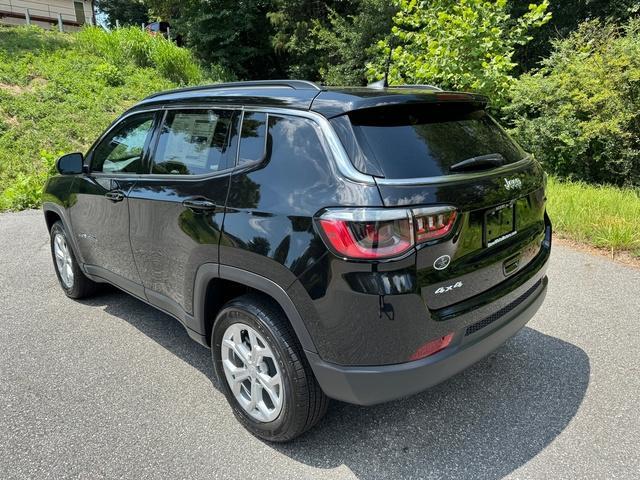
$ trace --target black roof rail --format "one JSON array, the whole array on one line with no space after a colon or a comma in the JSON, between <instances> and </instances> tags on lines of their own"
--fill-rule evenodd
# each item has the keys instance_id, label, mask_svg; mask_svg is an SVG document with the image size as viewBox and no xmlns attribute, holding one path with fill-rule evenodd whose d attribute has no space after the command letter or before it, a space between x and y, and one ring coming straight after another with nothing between
<instances>
[{"instance_id":1,"label":"black roof rail","mask_svg":"<svg viewBox=\"0 0 640 480\"><path fill-rule=\"evenodd\" d=\"M374 82L367 85L368 88L380 89L384 88L403 89L419 89L435 91L443 91L443 89L437 86L425 84L416 84L394 85L384 85L382 80L380 81Z\"/></svg>"},{"instance_id":2,"label":"black roof rail","mask_svg":"<svg viewBox=\"0 0 640 480\"><path fill-rule=\"evenodd\" d=\"M323 89L317 84L313 82L305 80L257 80L253 81L245 81L229 82L180 88L156 93L145 98L150 99L155 97L172 93L198 91L218 89L249 88L275 88L279 87L297 90L311 90L322 91Z\"/></svg>"},{"instance_id":3,"label":"black roof rail","mask_svg":"<svg viewBox=\"0 0 640 480\"><path fill-rule=\"evenodd\" d=\"M409 85L405 85L391 86L390 88L412 89L421 89L439 91L443 91L443 89L439 87L434 85L424 84L407 84Z\"/></svg>"}]
</instances>

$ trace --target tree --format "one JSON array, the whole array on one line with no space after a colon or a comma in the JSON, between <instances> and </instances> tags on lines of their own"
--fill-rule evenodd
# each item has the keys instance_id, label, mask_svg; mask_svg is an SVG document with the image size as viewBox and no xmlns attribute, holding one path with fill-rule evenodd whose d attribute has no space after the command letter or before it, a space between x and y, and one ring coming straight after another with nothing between
<instances>
[{"instance_id":1,"label":"tree","mask_svg":"<svg viewBox=\"0 0 640 480\"><path fill-rule=\"evenodd\" d=\"M267 14L272 4L271 0L188 0L178 5L167 0L146 0L152 13L170 22L175 33L181 35L186 45L192 48L203 61L218 65L231 72L237 77L245 79L270 78L283 75L283 71L271 47L270 38L272 30Z\"/></svg>"},{"instance_id":2,"label":"tree","mask_svg":"<svg viewBox=\"0 0 640 480\"><path fill-rule=\"evenodd\" d=\"M517 19L510 16L506 0L487 1L483 0L397 0L399 9L394 17L391 37L378 43L378 58L368 66L368 74L371 79L382 79L387 59L391 53L389 76L390 84L435 84L445 88L475 91L491 96L494 106L503 105L514 79L511 73L516 65L512 59L515 47L527 43L531 38L527 33L533 28L539 27L549 21L550 15L546 12L549 1L529 5L527 12Z\"/></svg>"},{"instance_id":3,"label":"tree","mask_svg":"<svg viewBox=\"0 0 640 480\"><path fill-rule=\"evenodd\" d=\"M586 22L565 39L554 41L551 55L543 61L540 69L521 76L512 89L510 102L503 108L504 121L513 127L511 132L526 149L534 153L548 172L560 177L599 183L640 186L640 57L640 18L620 27L595 20Z\"/></svg>"},{"instance_id":4,"label":"tree","mask_svg":"<svg viewBox=\"0 0 640 480\"><path fill-rule=\"evenodd\" d=\"M542 59L550 54L554 40L565 38L578 28L581 23L587 20L599 19L606 22L618 24L623 24L629 19L640 14L640 2L636 0L557 0L549 4L549 11L552 15L551 20L546 24L531 32L532 40L526 44L516 46L515 58L518 72L526 72L535 67ZM527 11L530 0L511 0L509 9L512 16L519 17Z\"/></svg>"},{"instance_id":5,"label":"tree","mask_svg":"<svg viewBox=\"0 0 640 480\"><path fill-rule=\"evenodd\" d=\"M116 27L116 19L122 26L133 25L139 26L143 23L147 23L149 19L149 12L146 4L141 1L129 0L96 0L95 4L98 11L106 14L109 26Z\"/></svg>"},{"instance_id":6,"label":"tree","mask_svg":"<svg viewBox=\"0 0 640 480\"><path fill-rule=\"evenodd\" d=\"M352 85L357 86L366 84L366 64L375 57L375 47L378 41L388 36L392 27L392 20L397 10L396 6L387 0L361 0L357 3L356 14L343 16L334 10L329 10L328 24L316 19L312 33L312 38L317 46L317 50L322 59L318 72L324 83L331 85Z\"/></svg>"},{"instance_id":7,"label":"tree","mask_svg":"<svg viewBox=\"0 0 640 480\"><path fill-rule=\"evenodd\" d=\"M353 11L356 0L328 0L324 2L316 0L274 0L268 15L273 31L271 38L271 44L275 52L281 60L288 77L315 80L320 80L320 69L324 63L325 59L317 44L313 34L319 23L325 24L331 11L339 15L346 14Z\"/></svg>"},{"instance_id":8,"label":"tree","mask_svg":"<svg viewBox=\"0 0 640 480\"><path fill-rule=\"evenodd\" d=\"M392 21L396 8L393 3L386 0L335 0L322 2L315 0L275 0L273 9L268 15L273 27L272 44L275 51L280 57L289 76L314 80L321 80L325 83L335 85L361 85L366 83L365 66L375 53L371 47L390 32Z\"/></svg>"}]
</instances>

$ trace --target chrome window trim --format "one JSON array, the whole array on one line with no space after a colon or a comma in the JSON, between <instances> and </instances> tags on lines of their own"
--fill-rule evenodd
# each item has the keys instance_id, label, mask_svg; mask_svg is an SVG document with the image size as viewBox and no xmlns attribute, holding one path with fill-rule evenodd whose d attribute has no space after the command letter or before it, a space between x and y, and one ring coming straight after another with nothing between
<instances>
[{"instance_id":1,"label":"chrome window trim","mask_svg":"<svg viewBox=\"0 0 640 480\"><path fill-rule=\"evenodd\" d=\"M409 178L398 179L376 178L377 185L394 186L409 186L432 185L439 185L476 180L484 178L489 178L494 176L507 174L511 172L533 163L533 159L530 155L519 161L489 170L431 177Z\"/></svg>"},{"instance_id":2,"label":"chrome window trim","mask_svg":"<svg viewBox=\"0 0 640 480\"><path fill-rule=\"evenodd\" d=\"M439 185L476 180L508 173L533 163L533 158L528 156L519 161L489 170L432 177L389 179L365 174L356 169L349 158L342 144L328 119L318 113L307 110L277 107L241 105L230 105L205 102L197 104L175 104L167 105L159 104L149 108L137 109L126 112L116 119L113 123L92 146L88 154L93 154L93 148L114 128L130 116L142 113L173 110L205 109L210 108L227 110L260 112L300 117L312 120L320 127L338 171L346 179L353 182L368 185L404 186ZM228 173L250 164L206 174L198 175L162 175L163 178L203 180L202 179ZM160 178L159 174L150 174L139 174L146 179Z\"/></svg>"},{"instance_id":3,"label":"chrome window trim","mask_svg":"<svg viewBox=\"0 0 640 480\"><path fill-rule=\"evenodd\" d=\"M320 127L332 157L338 170L345 179L358 183L369 185L375 185L375 180L373 176L365 174L357 170L353 165L333 128L325 117L318 113L306 110L302 110L274 107L261 107L245 106L242 110L249 111L256 111L268 113L301 117L312 120Z\"/></svg>"},{"instance_id":4,"label":"chrome window trim","mask_svg":"<svg viewBox=\"0 0 640 480\"><path fill-rule=\"evenodd\" d=\"M364 174L356 169L353 165L331 125L327 119L320 114L310 111L276 107L228 105L204 102L196 105L192 104L184 105L177 104L167 105L159 104L152 107L132 110L124 113L114 121L111 125L91 147L87 156L93 153L94 147L115 128L128 117L142 113L173 110L205 109L210 108L240 111L250 111L295 116L309 119L315 122L322 131L331 155L341 175L351 181L368 185L375 185L375 180L373 176ZM163 178L184 179L195 179L193 175L163 175ZM159 178L159 174L139 174L146 179ZM212 176L218 176L222 171L216 173L199 175L198 180ZM226 168L225 173L234 170Z\"/></svg>"}]
</instances>

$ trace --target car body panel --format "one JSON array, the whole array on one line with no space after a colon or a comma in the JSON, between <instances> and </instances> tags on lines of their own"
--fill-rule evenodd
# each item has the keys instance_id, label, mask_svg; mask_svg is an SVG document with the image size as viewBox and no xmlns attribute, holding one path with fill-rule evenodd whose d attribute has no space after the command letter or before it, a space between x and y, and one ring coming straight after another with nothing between
<instances>
[{"instance_id":1,"label":"car body panel","mask_svg":"<svg viewBox=\"0 0 640 480\"><path fill-rule=\"evenodd\" d=\"M196 181L188 178L154 178L150 176L140 178L129 192L129 205L131 220L131 245L145 290L163 294L189 313L193 313L193 284L197 269L202 264L211 262L218 263L218 246L224 214L224 209L229 183L229 175L223 174ZM198 212L185 207L181 202L191 198L206 198L218 206L215 210Z\"/></svg>"},{"instance_id":2,"label":"car body panel","mask_svg":"<svg viewBox=\"0 0 640 480\"><path fill-rule=\"evenodd\" d=\"M73 233L84 263L102 268L133 283L140 284L140 278L134 260L129 237L129 207L126 195L136 181L131 178L118 178L114 176L101 175L79 175L73 185L75 200L70 206L68 210L73 229ZM125 197L122 201L114 202L105 197L106 193L117 190L124 193Z\"/></svg>"},{"instance_id":3,"label":"car body panel","mask_svg":"<svg viewBox=\"0 0 640 480\"><path fill-rule=\"evenodd\" d=\"M533 158L493 171L409 180L380 179L356 170L326 118L389 104L464 101L485 105L485 97L425 89L327 89L296 81L275 81L272 87L252 81L243 86L196 87L166 92L146 98L114 122L141 111L186 108L226 107L236 111L264 110L274 117L299 117L313 125L319 139L300 143L287 156L267 155L264 160L246 164L227 163L229 169L210 175L110 175L86 173L52 178L45 187L44 210L59 212L71 234L83 270L93 279L112 283L180 320L192 338L207 346L211 320L206 303L209 285L218 278L240 283L272 297L287 315L323 389L334 398L364 404L377 403L430 386L480 358L517 331L539 306L546 290L546 268L551 246L551 225L544 209L544 174ZM326 208L370 207L392 209L416 208L437 205L454 206L460 213L451 236L416 246L397 258L374 261L347 260L331 252L318 231L317 216ZM511 201L521 221L517 233L490 248L485 244L482 220L486 210ZM452 346L426 360L410 361L425 343L453 332ZM194 197L209 200L216 208L196 212L182 203ZM515 254L521 260L514 274L504 275L503 263ZM114 188L125 193L124 201L113 203L103 196ZM433 269L435 261L446 254L451 260L443 271ZM143 158L150 167L157 132ZM375 393L375 372L380 372L381 392ZM295 143L297 129L291 128L288 143ZM462 282L466 288L446 289L454 282ZM517 193L506 185L518 179ZM404 385L402 378L411 379L417 387ZM442 288L446 294L436 298L434 290ZM480 327L477 322L497 318Z\"/></svg>"}]
</instances>

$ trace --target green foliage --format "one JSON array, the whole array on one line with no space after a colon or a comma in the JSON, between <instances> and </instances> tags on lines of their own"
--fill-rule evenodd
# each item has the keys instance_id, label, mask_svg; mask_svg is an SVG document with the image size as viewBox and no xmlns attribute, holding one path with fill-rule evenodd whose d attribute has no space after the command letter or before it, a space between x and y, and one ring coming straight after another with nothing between
<instances>
[{"instance_id":1,"label":"green foliage","mask_svg":"<svg viewBox=\"0 0 640 480\"><path fill-rule=\"evenodd\" d=\"M315 80L321 80L328 85L362 85L366 83L365 68L366 62L373 58L373 46L390 32L396 7L387 0L336 0L324 2L318 2L314 0L274 0L272 8L268 15L273 29L271 43L282 67L286 70L287 76Z\"/></svg>"},{"instance_id":2,"label":"green foliage","mask_svg":"<svg viewBox=\"0 0 640 480\"><path fill-rule=\"evenodd\" d=\"M353 15L341 15L335 10L330 10L326 22L316 19L311 33L316 52L320 59L319 75L324 83L330 85L345 85L352 86L367 85L365 65L375 56L375 45L390 32L392 25L392 18L396 12L396 8L393 3L386 0L362 0L357 3L357 13Z\"/></svg>"},{"instance_id":3,"label":"green foliage","mask_svg":"<svg viewBox=\"0 0 640 480\"><path fill-rule=\"evenodd\" d=\"M34 27L0 28L0 210L33 207L39 204L42 185L49 174L55 159L61 152L84 151L117 115L137 101L154 92L175 87L180 83L204 80L202 72L189 53L157 37L141 36L131 30L123 29L111 34L90 27L77 34L63 34ZM178 74L177 70L184 67L187 73ZM142 39L141 45L136 45L136 38Z\"/></svg>"},{"instance_id":4,"label":"green foliage","mask_svg":"<svg viewBox=\"0 0 640 480\"><path fill-rule=\"evenodd\" d=\"M628 251L640 257L640 191L632 189L607 186L594 186L579 182L562 182L550 177L547 194L548 200L547 209L554 226L555 234L583 243L606 249L612 252Z\"/></svg>"},{"instance_id":5,"label":"green foliage","mask_svg":"<svg viewBox=\"0 0 640 480\"><path fill-rule=\"evenodd\" d=\"M534 153L548 171L562 178L623 185L640 185L640 81L640 20L633 20L624 27L604 25L597 21L586 22L573 34L566 39L554 43L554 50L549 58L544 61L541 70L521 76L511 92L512 100L504 109L504 117L513 127L511 131L525 148Z\"/></svg>"},{"instance_id":6,"label":"green foliage","mask_svg":"<svg viewBox=\"0 0 640 480\"><path fill-rule=\"evenodd\" d=\"M189 84L198 83L203 80L203 74L200 67L189 50L179 47L172 42L161 36L151 36L138 27L122 28L107 32L100 28L94 27L83 28L77 35L78 46L101 56L115 66L125 65L132 62L138 67L150 67L156 69L161 75L178 84Z\"/></svg>"},{"instance_id":7,"label":"green foliage","mask_svg":"<svg viewBox=\"0 0 640 480\"><path fill-rule=\"evenodd\" d=\"M147 5L143 1L137 0L96 0L95 5L97 10L107 15L108 22L111 27L116 27L116 19L121 26L141 26L142 23L147 23L149 19L149 13Z\"/></svg>"},{"instance_id":8,"label":"green foliage","mask_svg":"<svg viewBox=\"0 0 640 480\"><path fill-rule=\"evenodd\" d=\"M146 3L154 14L171 22L172 34L180 35L185 43L205 62L219 65L227 72L233 72L233 76L241 78L268 78L282 75L277 59L270 44L271 27L267 15L272 2L268 0L248 0L240 2L233 0L186 0L179 3L166 0L147 0Z\"/></svg>"},{"instance_id":9,"label":"green foliage","mask_svg":"<svg viewBox=\"0 0 640 480\"><path fill-rule=\"evenodd\" d=\"M20 210L30 208L36 208L40 205L42 189L47 177L55 173L55 163L57 159L63 153L53 154L43 149L40 153L40 163L37 170L32 174L18 173L11 185L0 194L0 211L9 209L16 210Z\"/></svg>"},{"instance_id":10,"label":"green foliage","mask_svg":"<svg viewBox=\"0 0 640 480\"><path fill-rule=\"evenodd\" d=\"M286 75L293 78L301 78L315 81L319 79L319 71L324 62L318 52L318 47L311 34L319 21L324 22L332 11L343 13L345 8L348 10L353 1L347 0L342 2L334 0L319 2L312 0L273 0L267 15L272 27L271 44L274 51L277 55L282 69L286 71Z\"/></svg>"},{"instance_id":11,"label":"green foliage","mask_svg":"<svg viewBox=\"0 0 640 480\"><path fill-rule=\"evenodd\" d=\"M153 14L171 22L173 32L181 36L186 44L203 60L219 66L227 74L239 79L294 78L321 80L333 84L359 85L365 83L365 64L371 57L371 47L389 32L395 7L386 0L329 0L321 3L316 0L251 0L240 2L232 0L186 0L177 8L175 3L167 0L146 0L147 4Z\"/></svg>"},{"instance_id":12,"label":"green foliage","mask_svg":"<svg viewBox=\"0 0 640 480\"><path fill-rule=\"evenodd\" d=\"M125 83L125 79L123 74L116 66L109 63L103 63L97 65L95 69L95 73L104 80L107 85L115 87L123 85Z\"/></svg>"},{"instance_id":13,"label":"green foliage","mask_svg":"<svg viewBox=\"0 0 640 480\"><path fill-rule=\"evenodd\" d=\"M369 65L368 74L371 79L382 79L389 52L392 60L388 79L391 84L435 84L448 89L467 90L489 95L497 107L505 103L507 94L514 80L511 73L516 64L512 61L515 46L526 43L531 37L527 34L531 29L543 25L551 17L546 11L548 4L547 0L537 4L530 4L527 12L518 18L512 18L509 13L506 0L487 1L483 0L397 0L399 9L395 16L391 39L378 42L378 59Z\"/></svg>"},{"instance_id":14,"label":"green foliage","mask_svg":"<svg viewBox=\"0 0 640 480\"><path fill-rule=\"evenodd\" d=\"M623 24L629 19L640 14L640 2L636 0L617 0L613 1L601 0L556 0L549 3L549 11L552 15L551 21L531 32L532 40L525 45L517 45L514 59L518 63L517 72L526 72L537 66L539 62L551 52L553 40L565 38L583 22L590 19L598 19L612 23ZM519 17L527 11L531 0L509 0L509 9L512 16Z\"/></svg>"}]
</instances>

